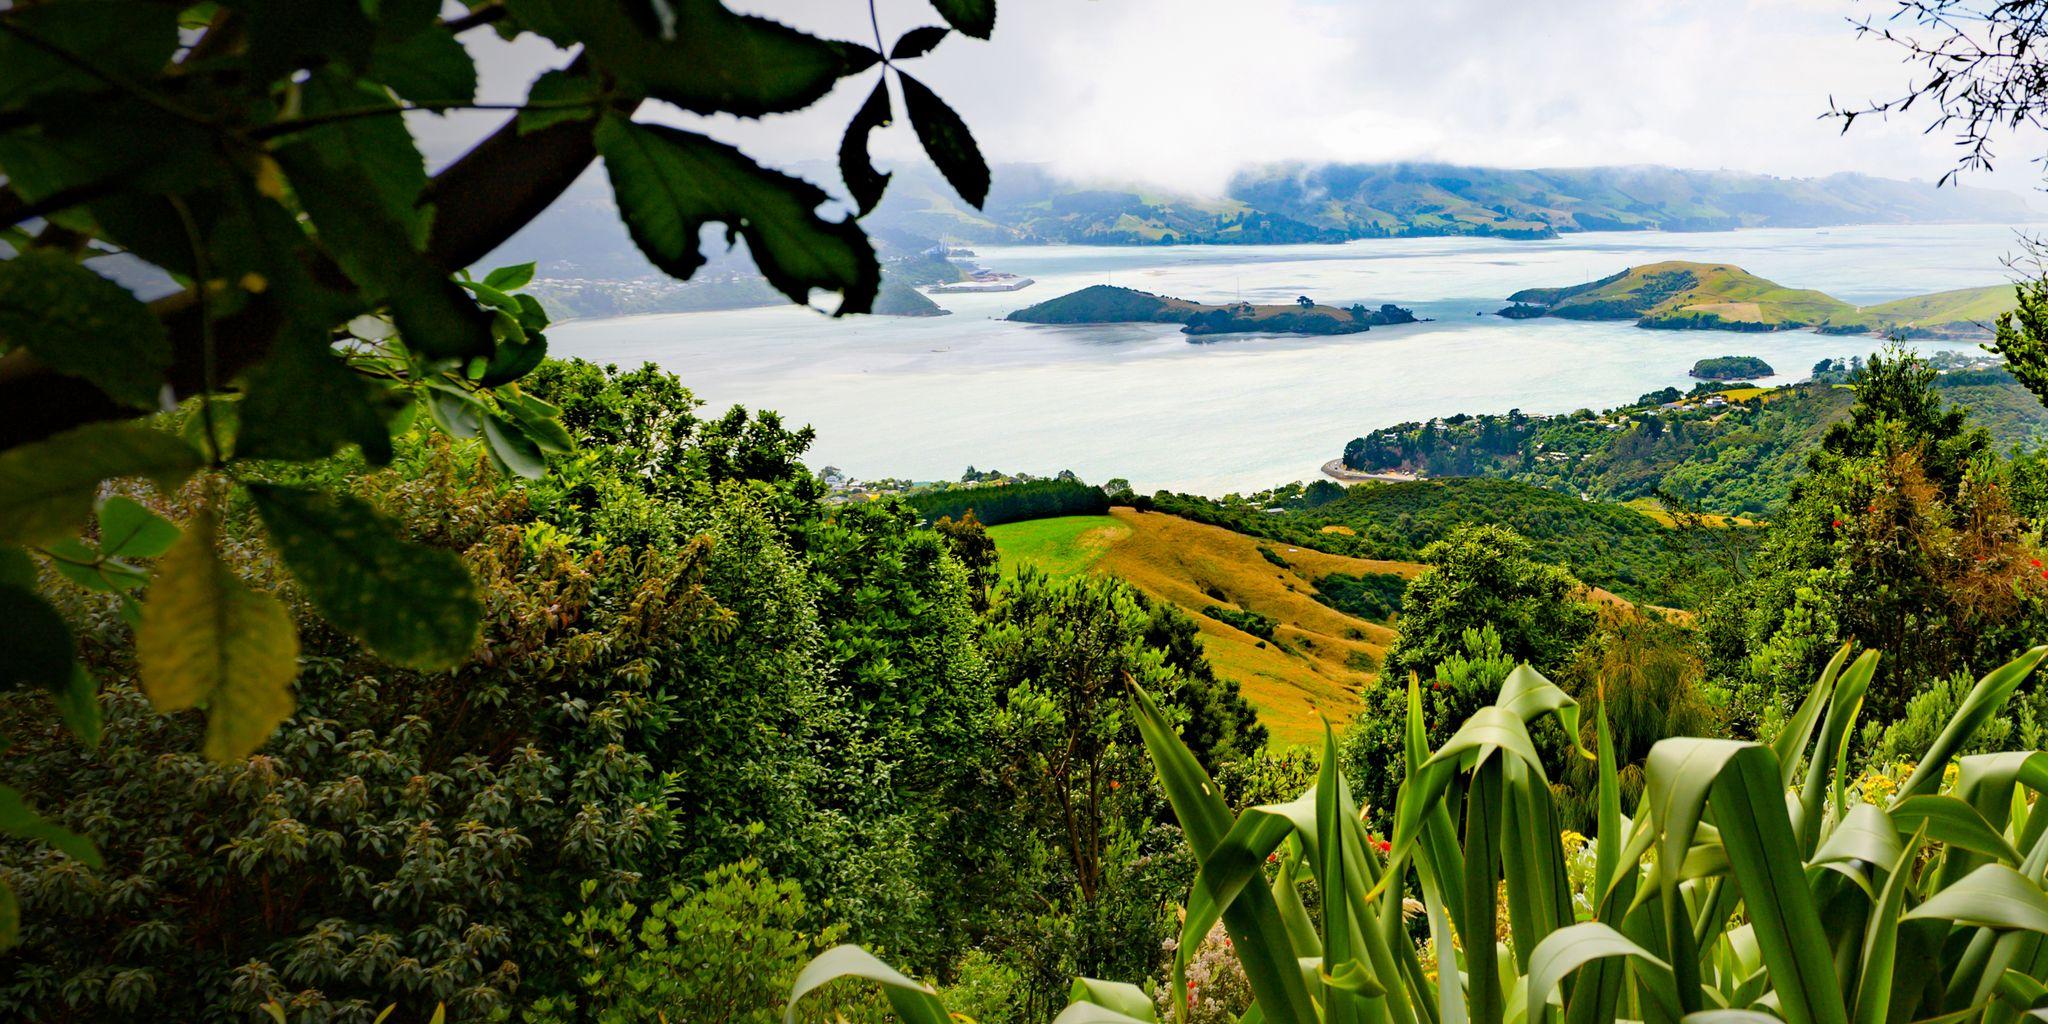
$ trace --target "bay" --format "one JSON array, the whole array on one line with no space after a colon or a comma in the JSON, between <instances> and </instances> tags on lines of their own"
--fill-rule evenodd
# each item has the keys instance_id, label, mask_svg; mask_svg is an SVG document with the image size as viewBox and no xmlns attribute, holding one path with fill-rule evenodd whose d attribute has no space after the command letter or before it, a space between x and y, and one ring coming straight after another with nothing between
<instances>
[{"instance_id":1,"label":"bay","mask_svg":"<svg viewBox=\"0 0 2048 1024\"><path fill-rule=\"evenodd\" d=\"M1491 315L1515 289L1589 281L1633 265L1675 259L1730 263L1789 287L1816 288L1858 305L2013 279L2003 262L2032 226L1942 225L1688 233L1586 233L1545 241L1450 238L1367 240L1338 245L1251 247L981 247L976 262L1037 280L1019 293L936 295L951 315L933 318L831 317L794 307L569 321L550 331L552 353L629 366L650 360L677 374L715 411L734 404L776 411L819 432L808 462L863 478L953 479L969 466L1046 474L1070 468L1092 483L1122 475L1143 493L1159 488L1216 495L1314 478L1349 439L1381 426L1462 412L1556 413L1618 405L1669 384L1687 388L1695 359L1754 354L1779 371L1770 384L1801 380L1820 358L1869 353L1880 340L1799 332L1646 331L1625 323L1507 320ZM1173 325L1038 326L1001 321L1009 311L1101 282L1202 301L1287 302L1302 294L1330 304L1395 302L1433 321L1332 338L1239 336L1193 343ZM1920 341L1922 349L1968 346Z\"/></svg>"}]
</instances>

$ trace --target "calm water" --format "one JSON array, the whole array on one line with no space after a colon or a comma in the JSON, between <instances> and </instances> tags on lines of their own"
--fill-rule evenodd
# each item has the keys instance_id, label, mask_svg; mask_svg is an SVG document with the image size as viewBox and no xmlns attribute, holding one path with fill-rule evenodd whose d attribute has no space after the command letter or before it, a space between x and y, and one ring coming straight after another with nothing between
<instances>
[{"instance_id":1,"label":"calm water","mask_svg":"<svg viewBox=\"0 0 2048 1024\"><path fill-rule=\"evenodd\" d=\"M968 465L1042 474L1070 468L1090 481L1125 476L1143 493L1160 487L1220 495L1309 478L1350 439L1379 426L1459 412L1560 412L1617 405L1665 385L1690 386L1686 371L1702 356L1755 355L1770 361L1783 383L1802 378L1819 358L1869 352L1876 339L1810 333L1650 332L1624 324L1502 320L1489 314L1519 288L1576 283L1642 263L1673 259L1729 262L1789 286L1816 288L1857 304L2009 280L2001 258L2019 248L2008 226L1942 226L1651 234L1601 233L1540 242L1457 239L1375 240L1335 246L1235 247L982 247L979 262L1038 280L1021 293L935 296L953 315L937 318L827 318L797 307L575 321L549 332L554 353L627 364L651 360L679 374L715 410L734 403L779 410L788 421L817 427L812 466L835 465L859 477L954 478ZM1396 302L1436 321L1335 338L1247 337L1193 344L1172 325L1053 327L1001 322L1013 310L1096 282L1117 284L1202 301L1286 302L1303 293L1330 304Z\"/></svg>"}]
</instances>

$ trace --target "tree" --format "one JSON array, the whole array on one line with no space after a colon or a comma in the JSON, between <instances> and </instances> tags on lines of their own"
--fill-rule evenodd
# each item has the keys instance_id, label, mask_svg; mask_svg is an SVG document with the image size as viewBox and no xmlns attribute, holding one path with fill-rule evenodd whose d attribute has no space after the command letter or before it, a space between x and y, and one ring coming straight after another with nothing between
<instances>
[{"instance_id":1,"label":"tree","mask_svg":"<svg viewBox=\"0 0 2048 1024\"><path fill-rule=\"evenodd\" d=\"M651 7L622 1L508 0L443 20L432 2L225 3L199 8L61 0L0 11L0 240L19 255L0 264L0 607L14 625L0 640L7 681L45 688L84 741L97 736L93 679L80 667L74 626L50 603L36 569L91 579L131 610L142 687L160 711L205 707L204 751L222 761L247 756L290 714L300 630L283 604L236 573L220 543L224 513L247 501L322 620L398 666L442 670L462 663L477 640L482 613L474 582L453 554L401 539L386 518L339 487L303 487L300 465L350 450L381 466L416 418L481 445L501 471L531 477L572 446L554 407L518 386L546 353L547 314L520 291L535 268L508 266L476 279L466 269L530 221L601 155L633 241L664 272L687 278L701 265L700 230L722 222L770 283L800 303L816 288L840 294L839 314L867 311L880 285L877 258L855 219L819 214L827 193L701 133L632 120L643 102L664 102L696 113L756 117L808 108L842 80L875 69L877 83L840 140L840 173L860 212L879 201L889 177L871 167L866 138L895 114L890 73L925 150L963 198L978 207L988 190L988 168L959 116L901 67L956 31L986 39L994 26L993 0L947 0L937 6L949 29L915 28L890 48L826 39L705 0ZM500 130L431 177L403 115L477 108L477 71L461 35L535 36L578 56L536 78ZM171 488L196 477L202 499L181 526L105 502L81 539L104 482L129 477ZM147 304L95 272L94 258L118 251L166 274L180 290ZM185 404L169 430L142 422L167 396ZM0 835L39 834L26 810L0 819ZM52 831L59 844L90 858L90 845ZM0 945L14 935L12 915L0 915Z\"/></svg>"},{"instance_id":2,"label":"tree","mask_svg":"<svg viewBox=\"0 0 2048 1024\"><path fill-rule=\"evenodd\" d=\"M1422 550L1419 558L1430 567L1412 580L1403 596L1399 636L1386 655L1383 678L1403 680L1408 672L1427 673L1436 665L1465 652L1465 632L1491 626L1499 633L1500 650L1513 661L1527 661L1543 671L1555 671L1567 663L1593 630L1596 614L1585 598L1585 587L1563 567L1536 561L1529 542L1509 529L1489 524L1462 525Z\"/></svg>"},{"instance_id":3,"label":"tree","mask_svg":"<svg viewBox=\"0 0 2048 1024\"><path fill-rule=\"evenodd\" d=\"M1297 297L1295 301L1298 306L1304 309L1310 309L1314 307L1316 303L1313 299L1305 295Z\"/></svg>"}]
</instances>

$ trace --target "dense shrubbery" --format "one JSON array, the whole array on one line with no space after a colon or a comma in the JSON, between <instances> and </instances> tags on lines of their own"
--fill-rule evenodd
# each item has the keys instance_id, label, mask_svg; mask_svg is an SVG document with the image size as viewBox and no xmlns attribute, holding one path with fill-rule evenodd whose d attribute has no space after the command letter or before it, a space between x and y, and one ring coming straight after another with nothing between
<instances>
[{"instance_id":1,"label":"dense shrubbery","mask_svg":"<svg viewBox=\"0 0 2048 1024\"><path fill-rule=\"evenodd\" d=\"M992 486L944 488L913 493L906 500L929 521L943 517L960 518L970 511L985 525L1070 515L1090 515L1107 513L1111 499L1102 489L1072 480L1035 480Z\"/></svg>"},{"instance_id":2,"label":"dense shrubbery","mask_svg":"<svg viewBox=\"0 0 2048 1024\"><path fill-rule=\"evenodd\" d=\"M1391 621L1402 609L1402 596L1408 581L1399 575L1388 573L1354 575L1341 573L1328 573L1317 579L1315 599L1349 615L1374 621Z\"/></svg>"},{"instance_id":3,"label":"dense shrubbery","mask_svg":"<svg viewBox=\"0 0 2048 1024\"><path fill-rule=\"evenodd\" d=\"M570 363L546 365L529 383L558 406L580 449L536 482L503 478L468 444L409 436L390 470L364 475L346 462L312 467L352 486L421 543L460 554L476 579L486 627L480 650L453 672L396 671L295 605L305 643L298 712L256 758L219 764L193 753L201 721L158 715L133 688L117 600L51 583L91 630L83 653L106 682L104 741L84 749L49 718L42 694L0 696L0 723L15 740L0 769L62 822L96 841L108 865L97 871L39 845L0 845L0 873L22 893L26 940L0 971L0 1008L31 1020L96 1020L148 1012L188 1020L240 1020L266 1000L315 1019L366 1020L394 999L411 1015L440 1002L460 1021L540 1004L601 1019L690 1018L705 984L776 969L842 933L979 991L994 1013L1046 1006L1073 971L1149 974L1162 954L1170 893L1187 884L1119 693L1126 673L1154 688L1215 771L1256 756L1266 738L1250 709L1204 662L1192 621L1112 580L1027 578L987 591L992 551L971 519L934 531L898 502L829 507L799 460L810 435L740 411L706 419L672 376ZM746 936L724 961L677 973L673 950L654 941L662 920ZM277 578L267 538L237 509L223 529L243 573ZM756 1020L774 1006L734 1001L732 1020ZM174 514L189 494L148 499Z\"/></svg>"}]
</instances>

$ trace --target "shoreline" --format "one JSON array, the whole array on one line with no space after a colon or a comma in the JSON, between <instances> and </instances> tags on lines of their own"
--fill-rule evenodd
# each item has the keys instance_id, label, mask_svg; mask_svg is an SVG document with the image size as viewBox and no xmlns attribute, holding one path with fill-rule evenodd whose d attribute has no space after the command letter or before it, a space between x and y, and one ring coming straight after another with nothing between
<instances>
[{"instance_id":1,"label":"shoreline","mask_svg":"<svg viewBox=\"0 0 2048 1024\"><path fill-rule=\"evenodd\" d=\"M1424 479L1417 474L1394 471L1375 473L1369 473L1349 469L1343 466L1342 458L1330 460L1322 465L1321 472L1326 476L1342 482L1383 482L1390 483L1413 482Z\"/></svg>"}]
</instances>

